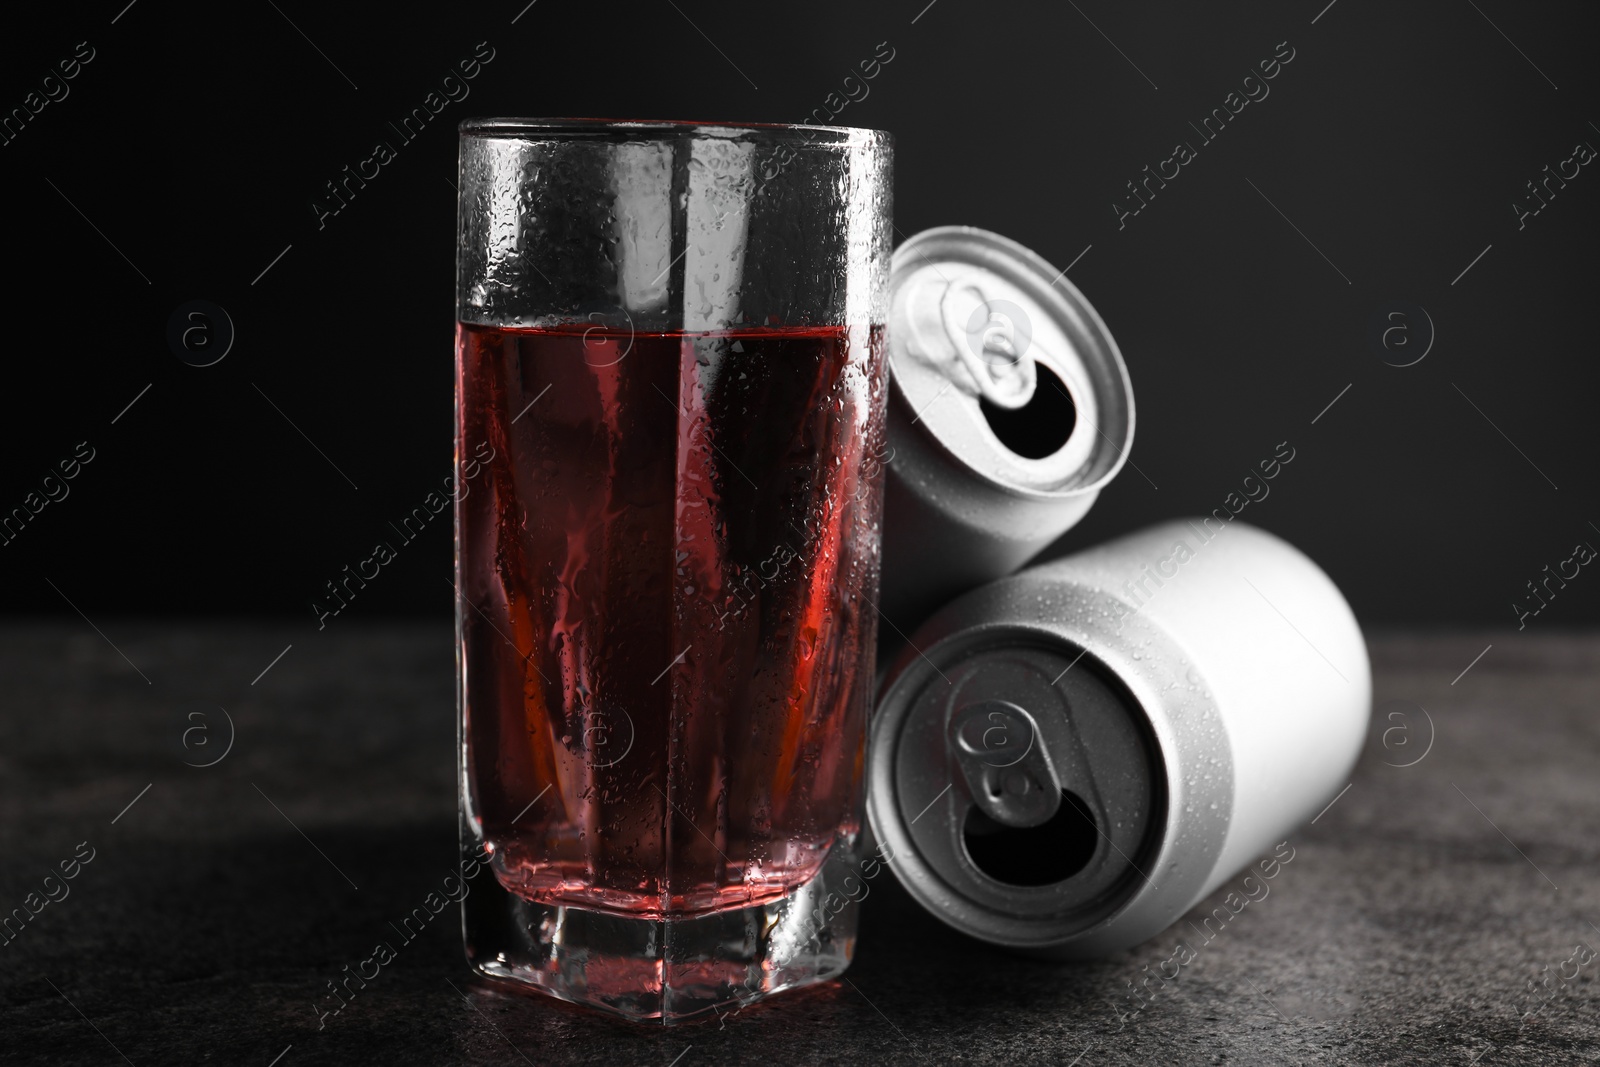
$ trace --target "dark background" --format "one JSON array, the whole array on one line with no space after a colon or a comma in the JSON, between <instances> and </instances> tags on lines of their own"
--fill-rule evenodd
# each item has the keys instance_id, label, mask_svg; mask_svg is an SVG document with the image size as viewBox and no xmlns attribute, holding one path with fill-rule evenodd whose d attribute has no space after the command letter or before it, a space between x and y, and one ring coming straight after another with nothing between
<instances>
[{"instance_id":1,"label":"dark background","mask_svg":"<svg viewBox=\"0 0 1600 1067\"><path fill-rule=\"evenodd\" d=\"M1172 516L1211 510L1285 439L1297 458L1242 517L1296 542L1333 574L1366 624L1511 625L1526 582L1600 535L1594 480L1594 234L1600 179L1588 166L1519 232L1512 200L1582 139L1598 145L1594 16L1573 5L1454 0L1393 5L1354 0L1188 5L937 3L760 5L691 0L623 6L518 0L449 7L248 2L237 6L117 0L9 13L0 45L0 109L10 110L83 40L96 56L0 155L6 211L10 345L0 435L0 512L19 506L53 465L88 440L96 457L0 554L7 612L87 615L278 614L314 623L309 601L450 473L456 122L471 115L604 116L800 121L886 40L895 57L836 123L889 129L896 137L896 225L903 235L950 222L996 229L1064 267L1109 323L1133 375L1139 418L1133 461L1056 553ZM1146 164L1153 166L1284 40L1295 59L1123 230L1110 205ZM449 613L450 530L439 520L351 604L355 615ZM193 298L224 306L238 331L229 356L207 369L181 363L165 340L169 315ZM1424 307L1438 338L1422 363L1392 368L1368 339L1372 319L1403 303ZM414 143L401 146L388 129L483 41L495 57ZM384 138L400 156L319 230L310 202ZM1531 626L1600 622L1600 580L1578 578Z\"/></svg>"}]
</instances>

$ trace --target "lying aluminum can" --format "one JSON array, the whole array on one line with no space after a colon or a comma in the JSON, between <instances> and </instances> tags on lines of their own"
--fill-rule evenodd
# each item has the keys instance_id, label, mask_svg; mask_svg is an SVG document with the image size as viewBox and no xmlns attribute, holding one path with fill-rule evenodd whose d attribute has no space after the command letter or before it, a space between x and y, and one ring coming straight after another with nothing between
<instances>
[{"instance_id":1,"label":"lying aluminum can","mask_svg":"<svg viewBox=\"0 0 1600 1067\"><path fill-rule=\"evenodd\" d=\"M1224 527L1209 519L1159 525L974 590L941 610L916 633L886 675L868 746L869 818L898 878L927 909L955 929L994 944L1058 959L1095 957L1132 946L1154 936L1334 798L1345 785L1366 733L1371 693L1369 662L1357 621L1335 585L1312 561L1284 541L1234 520Z\"/></svg>"},{"instance_id":2,"label":"lying aluminum can","mask_svg":"<svg viewBox=\"0 0 1600 1067\"><path fill-rule=\"evenodd\" d=\"M1123 464L1132 445L1134 410L1128 371L1105 325L1081 293L1056 269L1026 248L997 234L969 227L942 227L915 234L898 247L892 259L888 351L890 374L881 609L890 626L879 628L887 648L951 597L1018 569L1079 520Z\"/></svg>"}]
</instances>

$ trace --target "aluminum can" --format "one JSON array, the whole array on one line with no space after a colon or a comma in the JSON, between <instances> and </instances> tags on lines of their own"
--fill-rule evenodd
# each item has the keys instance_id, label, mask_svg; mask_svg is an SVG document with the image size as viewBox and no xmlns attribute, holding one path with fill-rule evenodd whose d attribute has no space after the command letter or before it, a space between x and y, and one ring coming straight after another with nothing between
<instances>
[{"instance_id":1,"label":"aluminum can","mask_svg":"<svg viewBox=\"0 0 1600 1067\"><path fill-rule=\"evenodd\" d=\"M893 253L887 352L891 381L888 408L881 610L888 626L880 628L884 648L892 647L933 610L960 593L1017 570L1079 520L1124 463L1133 441L1134 409L1130 379L1121 355L1101 318L1063 273L1018 243L988 231L951 225L914 234Z\"/></svg>"},{"instance_id":2,"label":"aluminum can","mask_svg":"<svg viewBox=\"0 0 1600 1067\"><path fill-rule=\"evenodd\" d=\"M885 674L869 747L869 819L898 877L918 901L950 926L990 943L1057 959L1096 957L1133 946L1158 933L1333 800L1346 783L1367 731L1371 692L1369 660L1355 617L1332 581L1304 554L1270 533L1210 518L1158 525L976 589L943 608L917 631Z\"/></svg>"}]
</instances>

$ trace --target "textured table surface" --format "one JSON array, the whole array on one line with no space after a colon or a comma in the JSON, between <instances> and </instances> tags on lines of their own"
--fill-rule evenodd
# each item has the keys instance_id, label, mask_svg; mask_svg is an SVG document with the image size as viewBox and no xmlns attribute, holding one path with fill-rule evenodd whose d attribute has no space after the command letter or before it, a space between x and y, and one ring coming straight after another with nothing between
<instances>
[{"instance_id":1,"label":"textured table surface","mask_svg":"<svg viewBox=\"0 0 1600 1067\"><path fill-rule=\"evenodd\" d=\"M658 1064L971 1064L1332 1063L1557 1064L1600 1062L1600 958L1600 812L1600 638L1501 634L1381 636L1373 641L1376 705L1373 732L1350 787L1316 822L1290 835L1295 859L1159 997L1130 1019L1126 984L1171 955L1183 925L1101 964L1060 966L1018 960L949 933L883 878L866 901L858 956L845 981L777 998L724 1020L665 1029L629 1025L474 980L464 966L454 914L447 911L320 1031L315 1003L454 867L452 639L448 625L144 625L100 620L104 638L84 623L9 624L0 635L0 911L18 907L62 861L93 855L0 953L0 1062L8 1064Z\"/></svg>"}]
</instances>

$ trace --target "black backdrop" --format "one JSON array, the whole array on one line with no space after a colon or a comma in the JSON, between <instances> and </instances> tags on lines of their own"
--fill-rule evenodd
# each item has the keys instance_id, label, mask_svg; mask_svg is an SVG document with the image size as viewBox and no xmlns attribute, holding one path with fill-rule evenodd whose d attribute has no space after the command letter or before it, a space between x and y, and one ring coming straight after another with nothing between
<instances>
[{"instance_id":1,"label":"black backdrop","mask_svg":"<svg viewBox=\"0 0 1600 1067\"><path fill-rule=\"evenodd\" d=\"M318 590L449 472L451 423L455 122L470 115L579 115L793 121L840 101L851 68L887 48L894 56L835 121L887 129L897 136L896 224L903 233L958 221L1001 231L1063 266L1109 322L1133 373L1139 422L1132 463L1056 554L1162 518L1214 509L1283 440L1297 458L1242 517L1290 538L1331 571L1365 622L1512 625L1526 584L1600 536L1595 484L1594 242L1600 174L1573 155L1579 141L1600 146L1593 17L1573 5L1460 0L1125 5L1093 0L1047 6L961 0L763 5L677 0L623 6L520 0L438 7L253 0L237 5L114 0L5 14L0 109L40 107L0 145L9 268L0 511L48 488L59 496L0 548L5 611L111 615L302 613ZM354 614L449 612L450 532L440 521L364 592ZM226 308L236 333L225 360L201 369L179 361L166 339L174 309L197 298ZM417 107L482 41L494 56L410 144L386 127ZM397 157L321 226L311 203L380 139L397 143ZM1579 573L1530 627L1600 621L1600 579ZM1196 154L1135 216L1125 183L1161 166L1183 140ZM1293 51L1260 100L1238 105L1257 63ZM1517 215L1546 166L1570 175L1537 214ZM1229 102L1241 109L1211 143L1190 125ZM94 454L69 483L43 482L83 441ZM1378 345L1374 321L1404 327Z\"/></svg>"}]
</instances>

